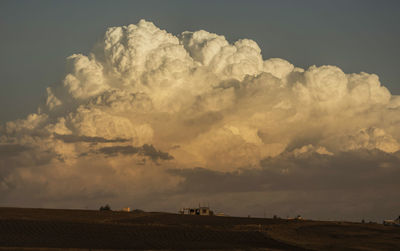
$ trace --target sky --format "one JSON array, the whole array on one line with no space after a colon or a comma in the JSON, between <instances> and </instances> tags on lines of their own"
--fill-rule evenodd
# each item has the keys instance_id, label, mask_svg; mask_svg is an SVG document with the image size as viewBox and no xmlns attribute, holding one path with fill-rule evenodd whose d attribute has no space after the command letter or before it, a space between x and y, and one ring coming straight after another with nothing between
<instances>
[{"instance_id":1,"label":"sky","mask_svg":"<svg viewBox=\"0 0 400 251\"><path fill-rule=\"evenodd\" d=\"M400 74L397 69L400 52L400 4L396 1L116 1L1 1L0 6L0 145L0 206L15 206L95 209L106 202L117 208L127 207L176 212L180 207L195 206L200 202L208 203L217 210L233 215L278 215L282 217L302 215L306 218L346 220L379 220L397 217L399 205L400 151Z\"/></svg>"}]
</instances>

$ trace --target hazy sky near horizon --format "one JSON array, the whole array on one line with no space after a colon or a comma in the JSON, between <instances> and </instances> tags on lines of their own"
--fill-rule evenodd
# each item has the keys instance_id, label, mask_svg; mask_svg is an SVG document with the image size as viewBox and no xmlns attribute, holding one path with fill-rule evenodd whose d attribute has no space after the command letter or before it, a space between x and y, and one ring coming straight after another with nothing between
<instances>
[{"instance_id":1,"label":"hazy sky near horizon","mask_svg":"<svg viewBox=\"0 0 400 251\"><path fill-rule=\"evenodd\" d=\"M65 58L74 53L88 53L96 41L100 41L107 27L136 23L143 18L174 34L178 34L186 30L193 31L202 29L222 35L232 42L240 38L254 39L260 47L264 58L278 57L288 60L297 66L306 68L312 65L337 65L346 72L365 72L377 74L383 84L394 94L400 94L400 75L398 59L400 55L400 1L341 0L335 1L318 0L298 1L195 1L86 1L12 1L2 0L0 4L0 82L0 123L23 117L37 109L37 104L45 99L45 88L50 85L59 82L65 74Z\"/></svg>"},{"instance_id":2,"label":"hazy sky near horizon","mask_svg":"<svg viewBox=\"0 0 400 251\"><path fill-rule=\"evenodd\" d=\"M263 216L265 210L268 215L293 216L300 214L312 219L379 220L398 216L400 189L400 77L398 69L399 45L399 5L397 1L321 1L4 1L0 2L0 206L11 206L97 209L101 204L110 203L113 208L130 207L154 211L176 212L180 207L195 206L200 202L208 202L217 210L233 215Z\"/></svg>"}]
</instances>

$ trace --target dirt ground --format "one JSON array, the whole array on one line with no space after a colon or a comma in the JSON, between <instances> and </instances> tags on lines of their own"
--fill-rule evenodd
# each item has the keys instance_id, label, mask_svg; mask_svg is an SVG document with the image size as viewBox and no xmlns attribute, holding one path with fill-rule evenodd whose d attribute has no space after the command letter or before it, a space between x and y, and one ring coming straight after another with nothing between
<instances>
[{"instance_id":1,"label":"dirt ground","mask_svg":"<svg viewBox=\"0 0 400 251\"><path fill-rule=\"evenodd\" d=\"M0 208L0 250L44 250L48 251L59 250L81 251L86 250L221 250L400 250L400 228L375 224L370 224L297 220L206 216L193 216L162 213L137 213L105 211L40 209Z\"/></svg>"}]
</instances>

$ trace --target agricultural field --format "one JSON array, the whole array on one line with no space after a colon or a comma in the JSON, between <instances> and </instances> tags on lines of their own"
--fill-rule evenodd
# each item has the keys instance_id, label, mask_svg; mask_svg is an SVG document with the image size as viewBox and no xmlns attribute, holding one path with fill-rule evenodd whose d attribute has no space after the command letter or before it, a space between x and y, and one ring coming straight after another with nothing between
<instances>
[{"instance_id":1,"label":"agricultural field","mask_svg":"<svg viewBox=\"0 0 400 251\"><path fill-rule=\"evenodd\" d=\"M57 250L143 250L400 250L400 227L384 226L380 224L367 224L344 222L329 222L319 221L252 218L205 216L195 216L164 213L102 211L80 210L34 209L11 208L0 208L0 250L44 250L48 251Z\"/></svg>"}]
</instances>

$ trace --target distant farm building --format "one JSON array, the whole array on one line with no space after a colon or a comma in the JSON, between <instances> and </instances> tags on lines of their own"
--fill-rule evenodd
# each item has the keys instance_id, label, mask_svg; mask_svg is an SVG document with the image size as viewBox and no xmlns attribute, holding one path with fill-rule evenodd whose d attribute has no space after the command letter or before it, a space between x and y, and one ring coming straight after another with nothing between
<instances>
[{"instance_id":1,"label":"distant farm building","mask_svg":"<svg viewBox=\"0 0 400 251\"><path fill-rule=\"evenodd\" d=\"M126 212L130 212L131 211L130 207L124 207L126 208L122 208L121 211Z\"/></svg>"},{"instance_id":2,"label":"distant farm building","mask_svg":"<svg viewBox=\"0 0 400 251\"><path fill-rule=\"evenodd\" d=\"M400 226L400 215L397 219L393 220L384 220L383 223L384 225L389 226Z\"/></svg>"},{"instance_id":3,"label":"distant farm building","mask_svg":"<svg viewBox=\"0 0 400 251\"><path fill-rule=\"evenodd\" d=\"M301 215L297 215L297 216L293 218L289 218L289 217L286 219L291 220L303 220L303 217Z\"/></svg>"},{"instance_id":4,"label":"distant farm building","mask_svg":"<svg viewBox=\"0 0 400 251\"><path fill-rule=\"evenodd\" d=\"M197 215L206 216L210 216L214 215L213 211L208 207L204 207L199 206L198 208L182 208L179 212L180 214L187 215Z\"/></svg>"}]
</instances>

